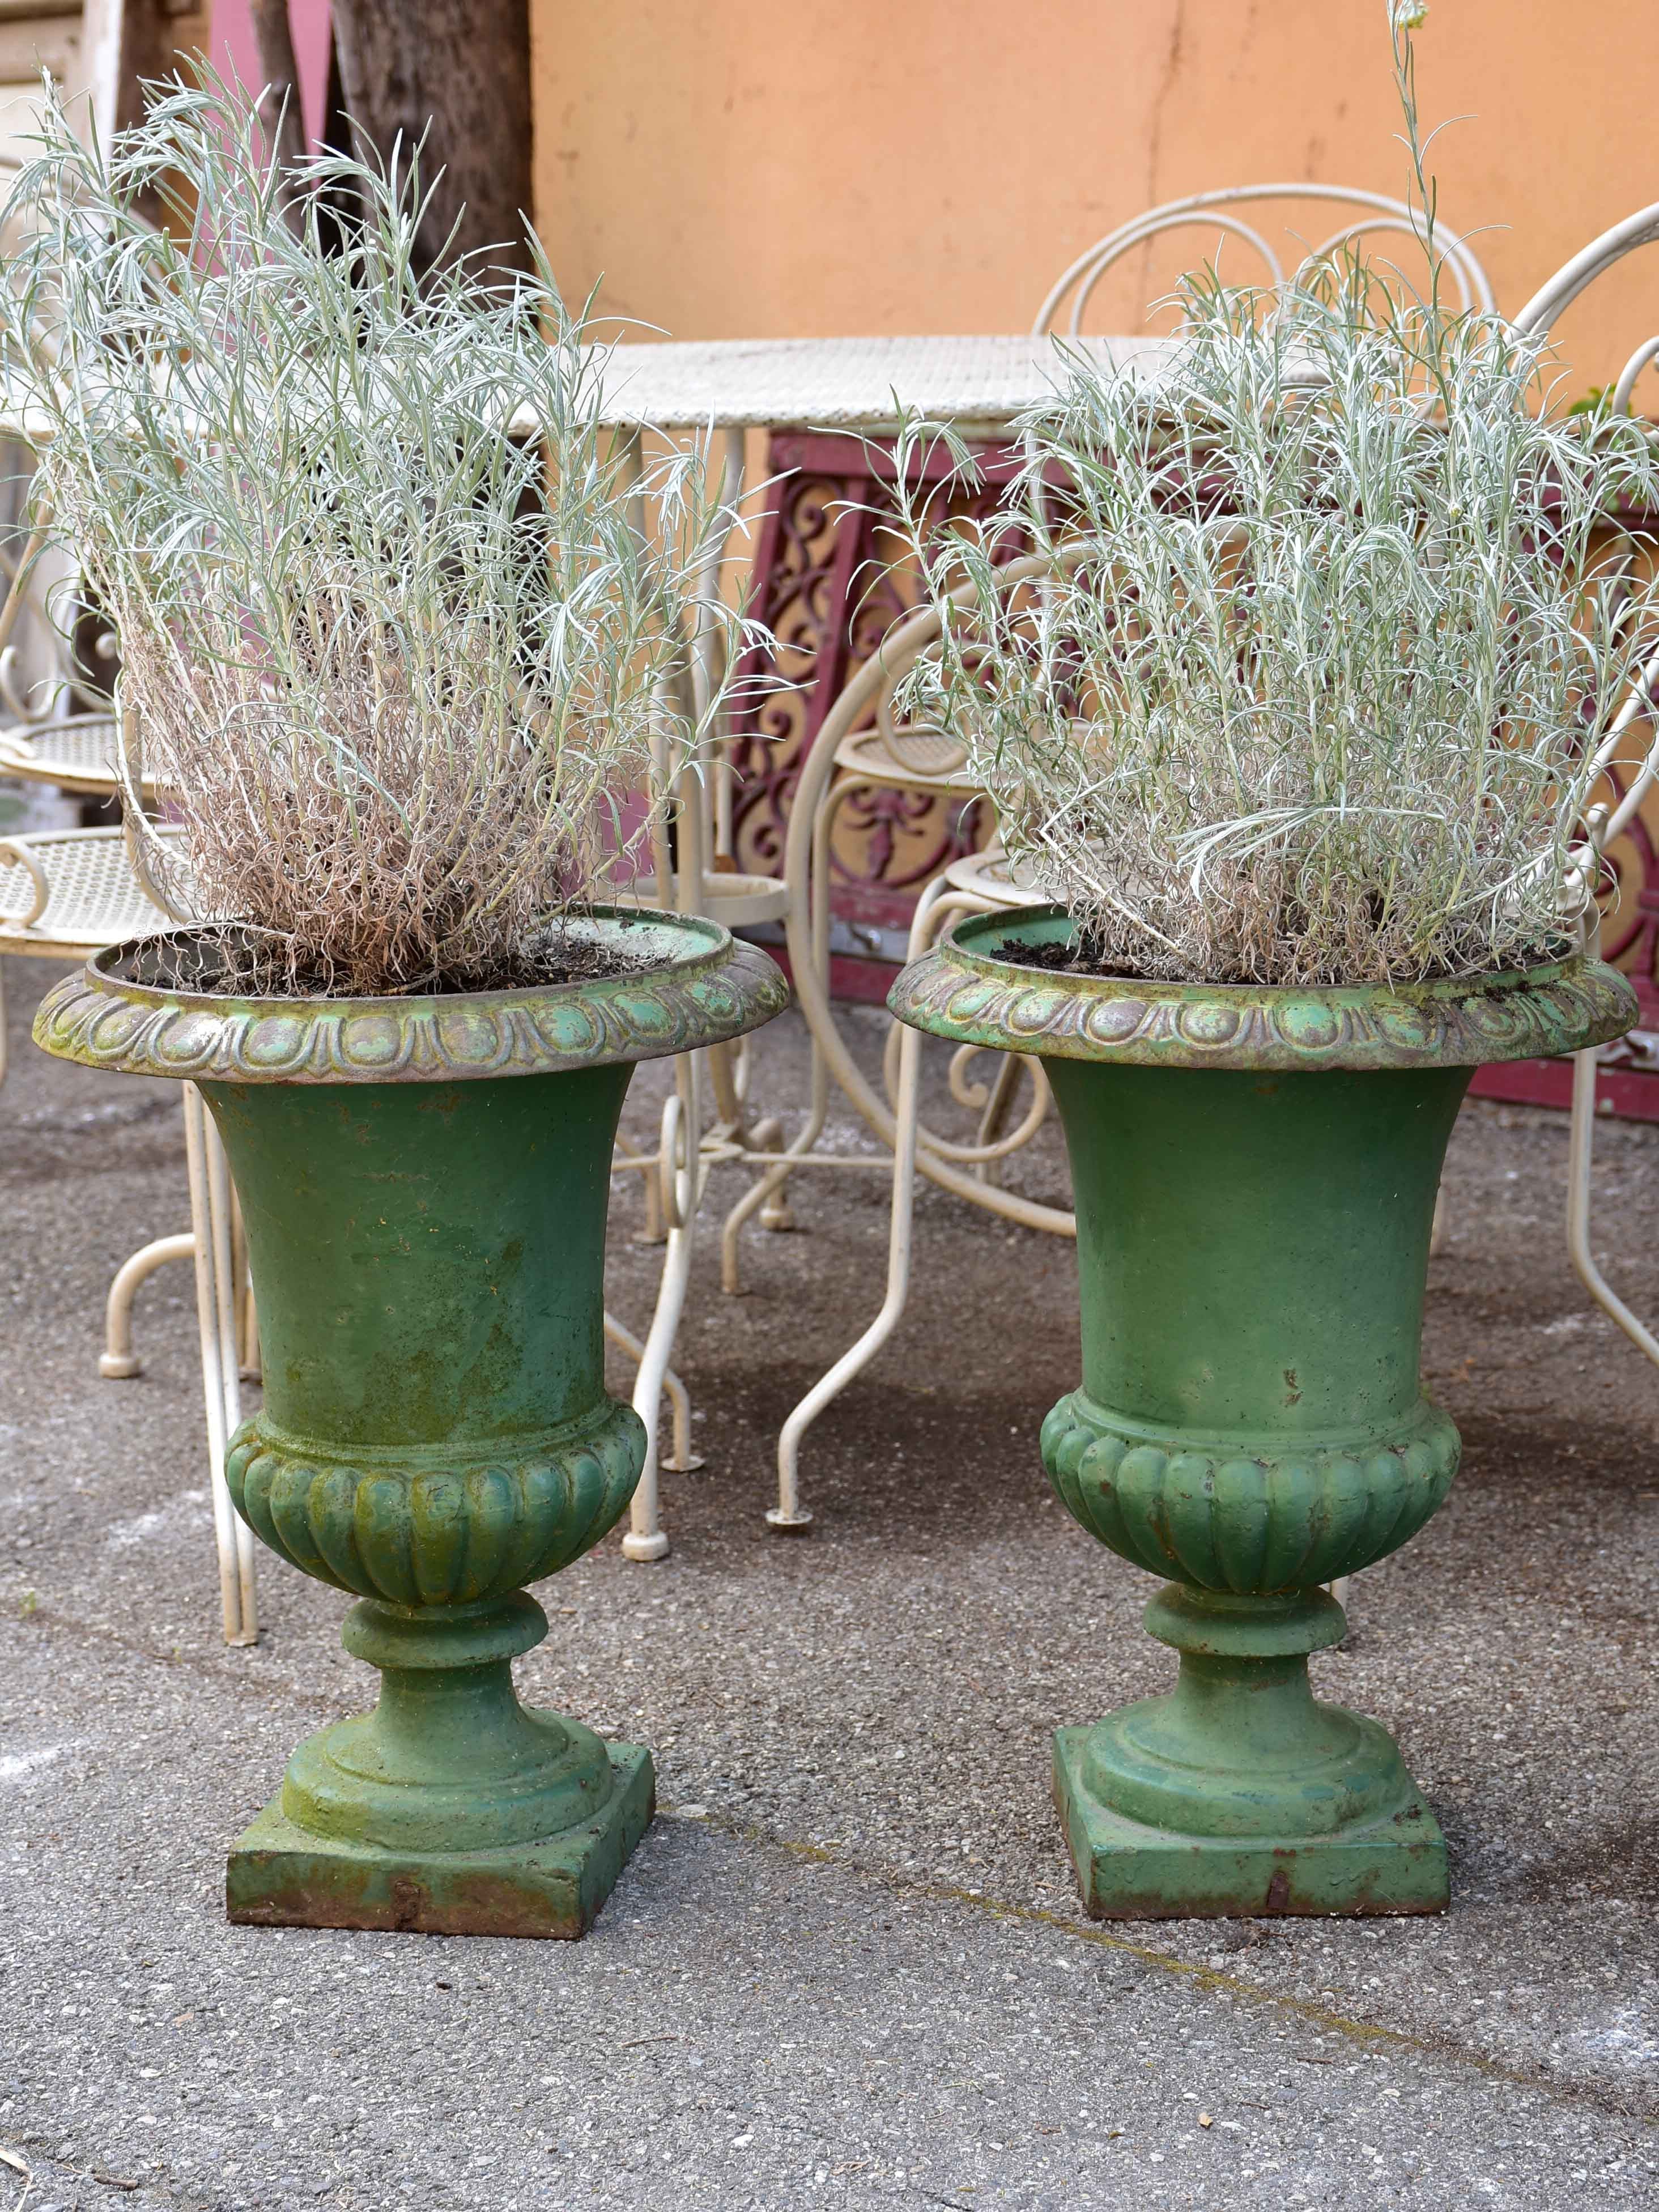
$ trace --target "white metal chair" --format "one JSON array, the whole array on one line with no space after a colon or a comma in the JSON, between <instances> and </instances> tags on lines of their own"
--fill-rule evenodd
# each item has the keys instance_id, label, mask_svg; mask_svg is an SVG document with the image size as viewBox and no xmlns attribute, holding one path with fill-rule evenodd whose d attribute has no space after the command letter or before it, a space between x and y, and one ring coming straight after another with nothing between
<instances>
[{"instance_id":1,"label":"white metal chair","mask_svg":"<svg viewBox=\"0 0 1659 2212\"><path fill-rule=\"evenodd\" d=\"M905 1306L910 1276L914 1181L916 1172L1008 1219L1061 1235L1075 1235L1074 1216L1000 1188L1000 1164L1034 1137L1048 1108L1048 1089L1038 1062L1006 1058L989 1085L970 1084L962 1053L951 1067L952 1096L981 1115L972 1142L957 1142L919 1124L920 1037L896 1024L884 1057L885 1099L863 1078L835 1024L828 992L828 855L836 811L860 783L908 782L965 799L977 795L958 744L944 731L906 729L893 714L896 682L939 634L937 618L926 612L903 623L848 687L823 724L797 786L784 871L789 888L788 942L798 994L813 1035L812 1092L807 1121L781 1159L728 1217L723 1271L727 1288L737 1287L736 1237L747 1216L779 1190L798 1165L848 1164L846 1156L818 1153L831 1075L894 1156L894 1189L885 1299L874 1322L792 1412L779 1437L779 1499L766 1518L780 1532L805 1529L813 1518L799 1502L799 1451L806 1429L886 1342ZM1235 211L1251 202L1336 203L1350 218L1327 237L1301 244L1297 259L1322 255L1345 240L1389 230L1420 240L1408 204L1381 195L1332 185L1267 184L1195 195L1155 208L1099 240L1061 273L1039 307L1032 333L1077 337L1100 279L1134 248L1166 232L1198 226L1241 238L1261 258L1272 282L1284 281L1284 264L1263 230ZM945 922L963 913L1011 909L1044 899L1042 885L1018 881L996 848L949 866L921 893L908 949L914 958ZM1476 257L1461 237L1436 227L1437 253L1455 283L1460 307L1492 309L1492 291ZM1012 1097L1023 1072L1030 1075L1032 1104L1011 1129ZM1044 562L1028 558L1005 570L1005 589L1042 573Z\"/></svg>"},{"instance_id":2,"label":"white metal chair","mask_svg":"<svg viewBox=\"0 0 1659 2212\"><path fill-rule=\"evenodd\" d=\"M880 653L853 678L824 720L796 786L785 854L786 933L796 993L811 1032L811 1090L806 1123L726 1217L722 1238L722 1285L729 1294L739 1290L739 1237L747 1220L769 1206L778 1206L789 1177L799 1167L866 1168L873 1163L861 1157L818 1149L828 1112L831 1075L888 1146L892 1143L893 1071L888 1068L888 1097L884 1102L861 1076L836 1029L829 999L830 846L837 816L854 794L872 784L892 785L969 803L983 795L965 772L963 751L945 731L900 722L892 711L892 690L899 668L936 633L911 621L895 632ZM955 1158L959 1148L944 1137L929 1147L929 1158ZM962 1154L965 1164L981 1165L977 1148Z\"/></svg>"},{"instance_id":3,"label":"white metal chair","mask_svg":"<svg viewBox=\"0 0 1659 2212\"><path fill-rule=\"evenodd\" d=\"M874 712L878 730L898 731L891 704L896 685L940 634L939 615L926 608L901 625L848 686L832 709L802 775L791 823L786 877L790 884L789 941L796 990L814 1034L813 1093L808 1121L771 1175L780 1179L800 1164L887 1165L885 1159L811 1152L825 1121L830 1074L893 1156L893 1206L885 1299L875 1322L791 1413L779 1437L779 1500L765 1516L777 1532L799 1531L812 1522L799 1495L799 1451L805 1430L885 1343L903 1310L909 1286L913 1188L915 1172L1006 1219L1064 1236L1076 1234L1073 1213L1006 1189L994 1178L996 1168L1034 1138L1049 1108L1048 1087L1036 1062L1009 1060L990 1086L971 1086L965 1079L968 1052L953 1056L951 1090L959 1103L980 1114L979 1127L970 1140L956 1139L921 1124L919 1108L920 1036L896 1024L885 1057L884 1096L863 1074L836 1025L829 1001L827 845L830 810L819 803L823 787L835 774L848 736ZM1016 908L1046 897L1042 885L1016 880L1003 856L994 848L952 863L923 890L913 920L908 951L914 958L945 921L963 913ZM1002 570L999 587L1014 592L1049 568L1048 556L1030 556ZM1013 1084L1022 1068L1031 1077L1031 1105L1009 1129ZM811 873L800 864L798 846L811 838L816 857Z\"/></svg>"},{"instance_id":4,"label":"white metal chair","mask_svg":"<svg viewBox=\"0 0 1659 2212\"><path fill-rule=\"evenodd\" d=\"M240 1342L233 1203L222 1156L193 1085L185 1085L185 1111L194 1227L191 1232L155 1240L133 1255L117 1273L108 1296L101 1373L112 1379L136 1375L140 1365L132 1351L131 1312L136 1291L162 1264L188 1257L195 1262L211 1486L225 1640L251 1644L258 1637L252 1534L234 1514L222 1474L226 1442L240 1419ZM107 944L165 927L169 919L133 870L118 828L37 832L0 840L0 955L82 961ZM0 1079L4 1077L3 1009L0 1004Z\"/></svg>"},{"instance_id":5,"label":"white metal chair","mask_svg":"<svg viewBox=\"0 0 1659 2212\"><path fill-rule=\"evenodd\" d=\"M1566 1218L1567 1242L1572 1266L1593 1299L1648 1358L1659 1364L1659 1340L1610 1287L1592 1254L1589 1239L1598 1050L1589 1049L1574 1055ZM1632 823L1659 776L1659 652L1642 669L1611 722L1597 760L1602 772L1612 770L1627 748L1633 726L1644 720L1655 726L1654 738L1613 804L1593 806L1586 821L1583 861L1586 880L1593 884L1602 872L1603 857ZM1593 240L1545 283L1514 319L1518 330L1547 334L1567 307L1592 283L1638 247L1659 241L1659 202L1633 214ZM1659 358L1659 334L1636 347L1614 384L1608 403L1615 411L1628 412L1635 386L1644 370Z\"/></svg>"}]
</instances>

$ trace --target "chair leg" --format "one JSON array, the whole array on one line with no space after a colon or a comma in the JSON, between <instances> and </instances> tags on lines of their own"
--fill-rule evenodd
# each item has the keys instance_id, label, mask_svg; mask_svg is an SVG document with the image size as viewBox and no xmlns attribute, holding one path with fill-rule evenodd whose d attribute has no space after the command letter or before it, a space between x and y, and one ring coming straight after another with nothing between
<instances>
[{"instance_id":1,"label":"chair leg","mask_svg":"<svg viewBox=\"0 0 1659 2212\"><path fill-rule=\"evenodd\" d=\"M232 1186L232 1257L239 1377L243 1381L258 1383L263 1378L258 1313L251 1279L245 1230L240 1200Z\"/></svg>"},{"instance_id":2,"label":"chair leg","mask_svg":"<svg viewBox=\"0 0 1659 2212\"><path fill-rule=\"evenodd\" d=\"M239 1358L240 1379L258 1384L263 1382L262 1354L257 1307L251 1282L246 1273L245 1254L239 1263L237 1297Z\"/></svg>"},{"instance_id":3,"label":"chair leg","mask_svg":"<svg viewBox=\"0 0 1659 2212\"><path fill-rule=\"evenodd\" d=\"M742 1295L741 1232L747 1221L758 1212L763 1227L779 1231L793 1231L798 1224L787 1196L787 1184L793 1169L790 1163L775 1163L762 1173L727 1213L722 1229L721 1255L722 1291L730 1296ZM806 1127L787 1149L793 1161L812 1150L822 1127L811 1117ZM761 1132L757 1132L757 1149L771 1149L762 1142Z\"/></svg>"},{"instance_id":4,"label":"chair leg","mask_svg":"<svg viewBox=\"0 0 1659 2212\"><path fill-rule=\"evenodd\" d=\"M196 1086L184 1086L185 1131L196 1264L198 1322L216 1538L217 1545L224 1637L227 1644L252 1645L258 1638L252 1534L235 1512L225 1480L227 1442L240 1420L231 1230L231 1183L222 1149Z\"/></svg>"},{"instance_id":5,"label":"chair leg","mask_svg":"<svg viewBox=\"0 0 1659 2212\"><path fill-rule=\"evenodd\" d=\"M692 1248L690 1224L668 1231L664 1268L653 1319L643 1350L632 1402L648 1431L646 1462L631 1502L629 1528L621 1540L624 1556L637 1562L652 1563L665 1558L672 1547L659 1521L658 1433L660 1419L660 1401L688 1285Z\"/></svg>"},{"instance_id":6,"label":"chair leg","mask_svg":"<svg viewBox=\"0 0 1659 2212\"><path fill-rule=\"evenodd\" d=\"M976 1135L977 1144L988 1146L999 1142L1004 1133L1025 1062L1016 1054L1003 1054L991 1085ZM1000 1158L981 1162L974 1170L976 1179L988 1185L1000 1185L1004 1162Z\"/></svg>"},{"instance_id":7,"label":"chair leg","mask_svg":"<svg viewBox=\"0 0 1659 2212\"><path fill-rule=\"evenodd\" d=\"M738 1092L735 1047L728 1042L708 1048L708 1060L716 1130L722 1135L734 1135L741 1130L744 1120L743 1102Z\"/></svg>"},{"instance_id":8,"label":"chair leg","mask_svg":"<svg viewBox=\"0 0 1659 2212\"><path fill-rule=\"evenodd\" d=\"M691 1431L691 1404L686 1387L672 1365L663 1371L663 1388L670 1402L673 1427L672 1456L659 1459L659 1468L674 1473L697 1472L706 1465L706 1459L694 1449ZM605 1335L639 1367L645 1358L645 1348L639 1339L607 1310L604 1316Z\"/></svg>"},{"instance_id":9,"label":"chair leg","mask_svg":"<svg viewBox=\"0 0 1659 2212\"><path fill-rule=\"evenodd\" d=\"M1571 1264L1590 1296L1649 1359L1659 1364L1659 1341L1608 1286L1590 1251L1589 1237L1598 1052L1593 1048L1574 1054L1574 1066L1566 1214L1567 1243Z\"/></svg>"},{"instance_id":10,"label":"chair leg","mask_svg":"<svg viewBox=\"0 0 1659 2212\"><path fill-rule=\"evenodd\" d=\"M763 1227L780 1231L794 1230L798 1224L787 1194L793 1161L812 1152L827 1121L829 1108L829 1068L819 1039L815 1031L811 1035L810 1101L807 1124L786 1150L790 1158L767 1169L726 1216L722 1235L721 1260L722 1291L728 1295L741 1295L740 1241L744 1224L758 1211ZM830 970L829 879L830 833L837 813L857 786L850 781L835 786L820 803L812 824L811 872L811 954L816 975L827 994Z\"/></svg>"},{"instance_id":11,"label":"chair leg","mask_svg":"<svg viewBox=\"0 0 1659 2212\"><path fill-rule=\"evenodd\" d=\"M704 1173L701 1159L701 1073L697 1053L687 1053L676 1060L676 1092L664 1115L660 1185L668 1230L663 1273L652 1323L644 1345L632 1401L648 1433L646 1461L630 1505L630 1524L621 1542L624 1556L641 1564L659 1561L668 1554L671 1543L659 1522L659 1445L662 1395L686 1296L692 1255L693 1231Z\"/></svg>"},{"instance_id":12,"label":"chair leg","mask_svg":"<svg viewBox=\"0 0 1659 2212\"><path fill-rule=\"evenodd\" d=\"M1437 1256L1443 1248L1448 1232L1448 1212L1446 1194L1443 1185L1437 1190L1432 1218L1429 1249L1431 1257Z\"/></svg>"},{"instance_id":13,"label":"chair leg","mask_svg":"<svg viewBox=\"0 0 1659 2212\"><path fill-rule=\"evenodd\" d=\"M153 1273L169 1262L194 1259L197 1243L193 1233L186 1232L152 1241L131 1256L118 1271L112 1282L106 1302L105 1349L99 1359L99 1374L106 1379L129 1379L142 1372L142 1362L134 1352L132 1342L132 1306L137 1291Z\"/></svg>"},{"instance_id":14,"label":"chair leg","mask_svg":"<svg viewBox=\"0 0 1659 2212\"><path fill-rule=\"evenodd\" d=\"M645 1221L632 1240L635 1243L649 1246L660 1245L666 1241L667 1231L663 1220L660 1193L656 1177L647 1174L646 1177Z\"/></svg>"},{"instance_id":15,"label":"chair leg","mask_svg":"<svg viewBox=\"0 0 1659 2212\"><path fill-rule=\"evenodd\" d=\"M748 1218L759 1211L763 1226L781 1231L795 1229L795 1218L787 1200L787 1186L793 1170L792 1162L813 1151L827 1120L829 1103L828 1071L818 1040L813 1036L810 1046L810 1104L806 1124L786 1149L791 1160L768 1167L727 1213L722 1230L721 1256L722 1291L728 1295L741 1295L741 1232ZM761 1131L757 1129L757 1149L771 1149L759 1143Z\"/></svg>"},{"instance_id":16,"label":"chair leg","mask_svg":"<svg viewBox=\"0 0 1659 2212\"><path fill-rule=\"evenodd\" d=\"M799 1226L784 1184L760 1207L759 1225L764 1231L775 1233L791 1233ZM772 1115L755 1124L750 1136L753 1148L763 1152L783 1149L785 1142L785 1127L780 1117Z\"/></svg>"},{"instance_id":17,"label":"chair leg","mask_svg":"<svg viewBox=\"0 0 1659 2212\"><path fill-rule=\"evenodd\" d=\"M878 1316L855 1343L817 1383L787 1418L779 1439L779 1500L765 1515L768 1525L779 1534L796 1534L811 1526L813 1516L799 1504L799 1456L802 1437L821 1413L867 1364L890 1337L906 1305L911 1262L921 1040L919 1032L906 1028L901 1044L897 1095L888 1279L885 1299Z\"/></svg>"}]
</instances>

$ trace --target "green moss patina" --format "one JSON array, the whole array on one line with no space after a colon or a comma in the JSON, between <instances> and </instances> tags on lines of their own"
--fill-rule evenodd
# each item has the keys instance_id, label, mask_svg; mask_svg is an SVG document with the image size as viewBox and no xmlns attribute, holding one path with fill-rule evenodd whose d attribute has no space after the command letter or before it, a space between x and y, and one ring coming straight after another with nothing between
<instances>
[{"instance_id":1,"label":"green moss patina","mask_svg":"<svg viewBox=\"0 0 1659 2212\"><path fill-rule=\"evenodd\" d=\"M1058 1495L1081 1525L1129 1562L1171 1579L1147 1608L1147 1628L1182 1655L1176 1689L1055 1736L1055 1793L1089 1910L1108 1917L1437 1911L1447 1902L1445 1851L1436 1822L1385 1730L1311 1697L1307 1656L1344 1634L1342 1609L1321 1587L1389 1555L1424 1525L1444 1498L1458 1464L1457 1431L1419 1388L1419 1342L1431 1229L1444 1148L1474 1068L1483 1060L1579 1048L1622 1033L1637 1014L1630 985L1601 964L1568 959L1522 975L1389 990L1293 991L1159 984L1024 968L992 948L1055 941L1071 925L1050 910L976 918L900 975L890 1001L903 1019L950 1039L1042 1056L1064 1127L1075 1187L1084 1375L1043 1425L1042 1457Z\"/></svg>"}]
</instances>

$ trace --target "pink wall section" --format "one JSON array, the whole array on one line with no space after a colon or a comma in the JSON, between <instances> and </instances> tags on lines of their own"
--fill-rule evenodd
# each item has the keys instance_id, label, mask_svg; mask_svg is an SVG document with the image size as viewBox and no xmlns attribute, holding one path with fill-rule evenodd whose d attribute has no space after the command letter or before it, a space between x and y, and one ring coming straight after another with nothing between
<instances>
[{"instance_id":1,"label":"pink wall section","mask_svg":"<svg viewBox=\"0 0 1659 2212\"><path fill-rule=\"evenodd\" d=\"M308 139L317 137L322 130L328 77L330 19L330 0L289 0L290 25L300 80L304 125ZM228 63L246 86L258 88L263 82L248 0L212 0L209 59L221 70Z\"/></svg>"}]
</instances>

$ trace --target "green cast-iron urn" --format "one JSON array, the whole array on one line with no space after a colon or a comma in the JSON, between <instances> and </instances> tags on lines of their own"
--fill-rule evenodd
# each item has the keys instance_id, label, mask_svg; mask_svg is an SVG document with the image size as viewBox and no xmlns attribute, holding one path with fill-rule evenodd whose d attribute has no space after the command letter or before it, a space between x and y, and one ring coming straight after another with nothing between
<instances>
[{"instance_id":1,"label":"green cast-iron urn","mask_svg":"<svg viewBox=\"0 0 1659 2212\"><path fill-rule=\"evenodd\" d=\"M550 1936L584 1933L651 1819L654 1784L649 1753L518 1701L509 1663L545 1636L546 1616L522 1586L557 1571L599 1541L624 1512L644 1463L643 1425L603 1389L603 1273L612 1144L633 1063L733 1038L783 1009L788 990L769 957L702 920L598 908L569 927L626 957L624 973L524 990L374 1000L246 999L146 985L143 944L105 951L43 1000L33 1035L47 1051L94 1067L194 1081L222 1133L242 1209L262 1340L264 1407L230 1441L226 1474L237 1509L266 1544L301 1571L357 1596L342 1632L347 1650L381 1670L378 1706L322 1730L293 1754L280 1794L237 1842L228 1865L228 1908L233 1921Z\"/></svg>"},{"instance_id":2,"label":"green cast-iron urn","mask_svg":"<svg viewBox=\"0 0 1659 2212\"><path fill-rule=\"evenodd\" d=\"M1324 1586L1387 1557L1419 1531L1445 1497L1459 1462L1458 1431L1420 1389L1419 1343L1431 1229L1444 1149L1473 1070L1482 1063L1571 1051L1621 1035L1637 1016L1632 988L1608 967L1576 957L1520 972L1410 988L1286 988L1165 984L1043 969L1028 957L1072 933L1061 911L975 916L901 974L889 1003L905 1022L953 1041L1040 1056L1053 1086L1072 1163L1077 1218L1084 1378L1043 1423L1042 1455L1056 1493L1081 1526L1124 1559L1166 1579L1145 1614L1147 1630L1181 1655L1175 1689L1054 1736L1054 1791L1088 1911L1109 1917L1433 1912L1448 1903L1445 1848L1436 1820L1382 1726L1312 1696L1307 1657L1344 1635L1343 1610Z\"/></svg>"}]
</instances>

